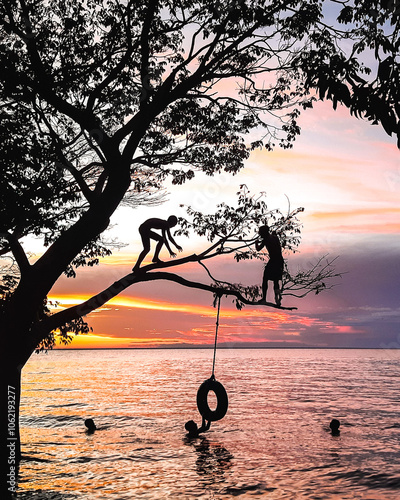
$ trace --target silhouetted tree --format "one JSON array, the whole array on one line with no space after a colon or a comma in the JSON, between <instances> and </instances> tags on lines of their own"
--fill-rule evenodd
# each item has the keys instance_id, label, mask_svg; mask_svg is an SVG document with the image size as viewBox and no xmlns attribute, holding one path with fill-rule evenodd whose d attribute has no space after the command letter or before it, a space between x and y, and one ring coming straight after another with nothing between
<instances>
[{"instance_id":1,"label":"silhouetted tree","mask_svg":"<svg viewBox=\"0 0 400 500\"><path fill-rule=\"evenodd\" d=\"M311 107L317 94L345 103L353 112L381 122L389 133L398 117L397 62L392 48L397 48L397 12L392 36L367 27L387 22L391 8L388 2L356 2L350 13L346 3L338 16L345 29L332 28L331 8L342 2L326 2L328 19L324 17L320 2L246 0L218 3L201 0L88 0L82 3L66 0L3 0L0 6L0 144L1 166L0 187L0 255L11 256L11 271L5 272L0 310L0 363L5 373L0 386L0 455L7 455L8 396L10 386L15 393L17 456L19 447L18 420L21 369L37 346L52 346L52 332L58 328L63 336L88 329L81 317L109 298L107 293L63 314L49 315L45 299L63 272L73 277L78 266L97 264L99 257L109 255L111 249L100 239L113 213L122 204L158 203L164 181L169 177L176 186L192 178L198 170L210 175L223 171L237 173L253 148L290 147L299 130L296 120L301 110ZM193 229L216 240L201 260L226 251L230 241L216 219L199 216ZM364 84L358 73L368 73L357 59L362 49L375 49L374 59L379 61L378 79ZM40 236L48 249L32 264L20 241L26 235ZM216 281L213 285L197 285L217 293L219 288L236 296L239 305L248 301L243 290ZM128 285L140 280L164 278L167 273L148 272L128 278ZM340 49L340 42L359 44L349 55ZM372 101L387 95L383 113ZM243 247L236 258L251 257ZM122 290L126 283L116 283L112 293ZM374 5L379 12L368 12L367 5ZM252 143L244 139L253 130ZM390 59L382 59L382 51L387 53ZM183 278L170 278L183 284ZM354 30L353 22L363 25Z\"/></svg>"},{"instance_id":2,"label":"silhouetted tree","mask_svg":"<svg viewBox=\"0 0 400 500\"><path fill-rule=\"evenodd\" d=\"M238 193L238 202L236 207L221 203L214 214L206 214L187 208L189 219L180 218L177 234L189 236L194 233L205 238L210 244L201 252L165 262L148 264L136 271L121 278L99 293L81 304L68 308L47 317L37 329L37 350L46 349L54 344L54 329L65 324L58 335L65 343L69 343L78 329L71 330L71 326L83 316L100 307L129 286L141 282L161 280L171 281L192 288L212 292L216 297L224 295L232 296L237 308L241 309L246 304L256 304L261 294L259 285L248 286L220 280L211 274L206 264L208 260L231 254L237 262L250 259L266 260L265 253L255 249L255 241L259 239L258 228L262 225L268 223L271 229L279 235L283 249L289 252L295 252L300 242L300 223L296 215L304 210L300 208L284 214L277 209L269 210L262 194L256 197L250 194L247 187L243 185ZM282 285L282 294L303 297L312 292L318 294L323 290L332 286L331 278L341 276L332 268L333 261L324 261L320 259L315 265L306 271L299 271L292 277L286 269ZM196 282L165 270L186 264L195 262L202 266L211 282ZM267 306L278 307L275 303L265 302ZM292 310L297 307L280 307L281 309Z\"/></svg>"},{"instance_id":3,"label":"silhouetted tree","mask_svg":"<svg viewBox=\"0 0 400 500\"><path fill-rule=\"evenodd\" d=\"M381 124L387 134L397 136L397 144L400 149L400 72L399 68L400 28L400 2L396 0L356 0L352 2L346 1L312 3L308 7L304 7L308 15L308 22L313 23L312 18L319 25L322 10L327 8L328 20L325 29L316 29L311 32L307 44L293 60L293 64L304 72L306 76L304 83L305 88L316 89L319 98L331 100L335 110L339 102L349 108L352 115L361 118L366 118L374 124ZM294 35L297 31L302 37L299 19L303 16L300 11L297 18L293 15L288 21L293 30Z\"/></svg>"}]
</instances>

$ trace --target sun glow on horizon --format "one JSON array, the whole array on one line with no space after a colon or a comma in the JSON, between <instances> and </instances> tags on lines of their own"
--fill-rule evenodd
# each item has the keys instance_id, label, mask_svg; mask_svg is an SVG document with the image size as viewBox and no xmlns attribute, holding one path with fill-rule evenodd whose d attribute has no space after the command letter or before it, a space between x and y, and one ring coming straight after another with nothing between
<instances>
[{"instance_id":1,"label":"sun glow on horizon","mask_svg":"<svg viewBox=\"0 0 400 500\"><path fill-rule=\"evenodd\" d=\"M214 342L216 323L216 309L195 304L173 303L162 301L156 301L127 297L115 297L104 306L90 314L88 318L89 324L95 328L96 333L74 336L72 345L57 345L57 349L68 348L76 349L95 348L147 348L211 346ZM355 328L347 322L320 319L297 311L273 310L260 306L246 306L240 311L225 303L221 311L218 342L228 346L273 344L277 342L286 344L289 336L291 345L301 345L305 342L303 336L309 329L329 335L337 335L363 333L363 329ZM73 306L91 297L87 295L59 295L50 298L59 302L62 307ZM153 312L160 312L154 316Z\"/></svg>"},{"instance_id":2,"label":"sun glow on horizon","mask_svg":"<svg viewBox=\"0 0 400 500\"><path fill-rule=\"evenodd\" d=\"M105 309L108 306L118 306L128 308L133 308L162 311L179 312L199 315L204 316L215 316L215 311L214 309L192 304L179 304L162 301L152 301L124 296L118 296L111 299L102 307L92 312L92 314ZM79 294L63 295L60 294L48 297L49 301L57 302L59 308L64 308L64 306L71 306L80 304L88 300L92 297L91 295Z\"/></svg>"},{"instance_id":3,"label":"sun glow on horizon","mask_svg":"<svg viewBox=\"0 0 400 500\"><path fill-rule=\"evenodd\" d=\"M148 338L120 337L116 337L98 334L82 334L78 335L74 335L71 343L67 345L59 343L56 335L56 345L53 349L94 349L105 348L112 349L135 348L150 348L161 347L164 345L182 344L181 340L176 339Z\"/></svg>"}]
</instances>

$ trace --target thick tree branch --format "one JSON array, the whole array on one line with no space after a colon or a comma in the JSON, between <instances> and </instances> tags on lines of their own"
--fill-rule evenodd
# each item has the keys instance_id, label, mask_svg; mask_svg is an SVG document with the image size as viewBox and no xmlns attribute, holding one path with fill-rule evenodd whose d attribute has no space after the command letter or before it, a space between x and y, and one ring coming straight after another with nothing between
<instances>
[{"instance_id":1,"label":"thick tree branch","mask_svg":"<svg viewBox=\"0 0 400 500\"><path fill-rule=\"evenodd\" d=\"M265 302L261 303L248 300L238 290L206 284L186 279L179 275L161 271L159 272L140 272L136 274L131 273L114 282L114 283L102 291L81 304L69 308L54 314L41 321L34 330L34 338L35 346L41 341L44 336L53 330L66 323L87 315L91 312L101 307L111 299L116 296L129 287L135 284L145 282L163 280L173 282L194 289L202 290L222 296L223 295L236 297L242 303L247 305L272 307L283 310L296 310L296 307L283 307L271 302Z\"/></svg>"},{"instance_id":2,"label":"thick tree branch","mask_svg":"<svg viewBox=\"0 0 400 500\"><path fill-rule=\"evenodd\" d=\"M29 262L28 258L25 252L17 238L13 235L6 233L6 237L8 240L10 249L18 265L21 275L23 275L31 266Z\"/></svg>"}]
</instances>

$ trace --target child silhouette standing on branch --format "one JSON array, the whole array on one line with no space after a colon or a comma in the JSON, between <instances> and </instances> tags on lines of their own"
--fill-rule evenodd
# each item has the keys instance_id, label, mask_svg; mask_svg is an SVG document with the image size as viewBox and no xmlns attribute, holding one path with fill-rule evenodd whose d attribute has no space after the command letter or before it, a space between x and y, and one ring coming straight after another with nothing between
<instances>
[{"instance_id":1,"label":"child silhouette standing on branch","mask_svg":"<svg viewBox=\"0 0 400 500\"><path fill-rule=\"evenodd\" d=\"M159 254L164 243L169 252L171 257L176 257L176 254L171 249L168 240L175 245L178 251L182 251L182 247L177 244L170 233L170 229L176 225L178 221L176 216L172 215L166 220L155 218L150 218L140 225L139 230L142 239L143 249L139 256L137 261L132 270L134 272L138 270L145 257L149 252L151 247L151 239L157 241L157 245L155 251L152 261L154 263L159 263L163 262L159 258ZM153 231L153 229L161 230L161 235Z\"/></svg>"},{"instance_id":2,"label":"child silhouette standing on branch","mask_svg":"<svg viewBox=\"0 0 400 500\"><path fill-rule=\"evenodd\" d=\"M273 281L274 285L275 301L279 308L281 305L281 291L279 281L282 280L284 261L282 255L280 240L274 231L271 235L269 226L265 225L259 228L259 233L260 239L255 243L257 251L260 251L264 246L267 250L269 255L269 260L265 267L262 286L262 299L258 302L265 303L268 289L268 280Z\"/></svg>"}]
</instances>

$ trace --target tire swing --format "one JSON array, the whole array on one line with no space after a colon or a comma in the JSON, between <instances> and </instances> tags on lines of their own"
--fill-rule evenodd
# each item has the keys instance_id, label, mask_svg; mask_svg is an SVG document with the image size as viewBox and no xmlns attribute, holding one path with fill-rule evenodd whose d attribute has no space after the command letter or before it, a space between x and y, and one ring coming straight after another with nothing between
<instances>
[{"instance_id":1,"label":"tire swing","mask_svg":"<svg viewBox=\"0 0 400 500\"><path fill-rule=\"evenodd\" d=\"M224 417L228 408L228 397L225 389L221 383L217 381L213 375L209 379L205 380L200 386L197 393L197 406L200 413L205 419L207 421L218 421ZM207 398L210 391L215 393L217 400L217 406L215 410L211 410L208 404Z\"/></svg>"},{"instance_id":2,"label":"tire swing","mask_svg":"<svg viewBox=\"0 0 400 500\"><path fill-rule=\"evenodd\" d=\"M221 295L218 298L218 303L216 327L214 350L212 374L210 378L204 381L200 386L197 393L197 405L199 412L206 421L217 421L222 419L226 414L228 407L228 398L227 393L223 385L215 379L214 371L215 367L215 363L217 343L217 339L219 322L220 307ZM210 391L214 392L217 399L217 406L215 410L211 410L208 403L208 395Z\"/></svg>"}]
</instances>

